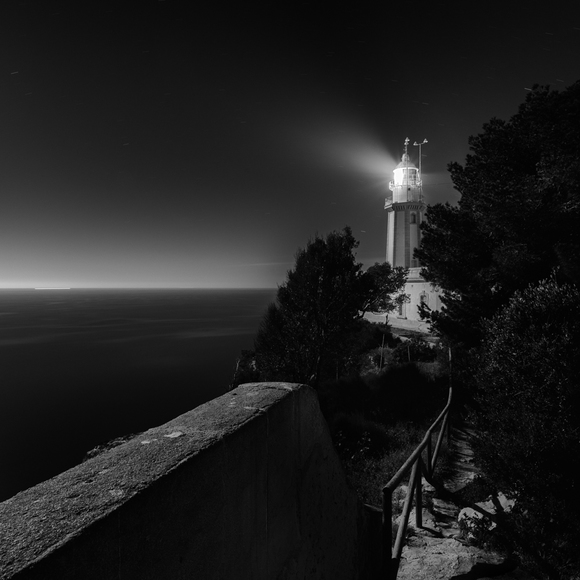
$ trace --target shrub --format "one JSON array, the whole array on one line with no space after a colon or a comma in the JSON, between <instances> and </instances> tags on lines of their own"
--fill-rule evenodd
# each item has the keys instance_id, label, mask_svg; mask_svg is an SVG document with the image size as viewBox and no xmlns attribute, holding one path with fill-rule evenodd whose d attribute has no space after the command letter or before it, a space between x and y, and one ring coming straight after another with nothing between
<instances>
[{"instance_id":1,"label":"shrub","mask_svg":"<svg viewBox=\"0 0 580 580\"><path fill-rule=\"evenodd\" d=\"M255 360L255 352L251 350L242 350L240 355L237 360L232 382L230 386L230 390L235 388L241 384L253 382L259 382L261 378L260 374L256 367Z\"/></svg>"},{"instance_id":2,"label":"shrub","mask_svg":"<svg viewBox=\"0 0 580 580\"><path fill-rule=\"evenodd\" d=\"M382 506L382 488L398 470L424 437L425 429L423 425L406 422L399 422L389 425L382 425L380 439L373 439L373 434L367 430L359 441L359 448L346 447L341 440L344 431L338 431L335 440L335 444L344 466L349 482L357 492L362 502L377 506ZM376 445L380 440L380 448ZM375 431L374 438L379 434Z\"/></svg>"},{"instance_id":3,"label":"shrub","mask_svg":"<svg viewBox=\"0 0 580 580\"><path fill-rule=\"evenodd\" d=\"M409 363L403 364L392 364L379 374L368 379L372 402L371 406L381 411L384 417L390 420L412 419L418 421L423 421L430 418L441 410L445 403L445 397L448 387L446 378L438 375L431 366Z\"/></svg>"},{"instance_id":4,"label":"shrub","mask_svg":"<svg viewBox=\"0 0 580 580\"><path fill-rule=\"evenodd\" d=\"M437 355L437 352L435 348L430 346L426 341L420 338L411 338L398 345L393 351L391 356L393 362L397 363L420 362L431 362L435 360Z\"/></svg>"},{"instance_id":5,"label":"shrub","mask_svg":"<svg viewBox=\"0 0 580 580\"><path fill-rule=\"evenodd\" d=\"M577 288L548 280L515 294L508 306L485 325L483 349L477 365L476 380L477 385L475 423L480 435L476 443L476 451L486 474L496 488L517 499L516 506L508 521L519 549L533 555L538 563L554 577L566 577L574 567L580 568L580 560L576 546L580 544L580 501L577 486L577 475L580 471L580 293Z\"/></svg>"},{"instance_id":6,"label":"shrub","mask_svg":"<svg viewBox=\"0 0 580 580\"><path fill-rule=\"evenodd\" d=\"M359 376L355 376L332 381L327 381L318 387L318 393L321 409L329 424L334 416L340 413L364 412L367 407L370 396L370 390L366 381Z\"/></svg>"}]
</instances>

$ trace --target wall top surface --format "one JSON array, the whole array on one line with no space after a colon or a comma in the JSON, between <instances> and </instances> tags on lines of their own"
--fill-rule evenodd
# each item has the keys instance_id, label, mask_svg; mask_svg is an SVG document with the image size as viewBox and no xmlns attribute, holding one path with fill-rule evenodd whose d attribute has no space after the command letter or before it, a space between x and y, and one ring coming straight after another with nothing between
<instances>
[{"instance_id":1,"label":"wall top surface","mask_svg":"<svg viewBox=\"0 0 580 580\"><path fill-rule=\"evenodd\" d=\"M103 518L189 458L214 445L277 403L305 386L287 383L252 383L243 385L184 414L161 426L150 429L127 442L101 454L49 480L21 492L0 504L0 577L4 577L43 557L79 533L82 529Z\"/></svg>"}]
</instances>

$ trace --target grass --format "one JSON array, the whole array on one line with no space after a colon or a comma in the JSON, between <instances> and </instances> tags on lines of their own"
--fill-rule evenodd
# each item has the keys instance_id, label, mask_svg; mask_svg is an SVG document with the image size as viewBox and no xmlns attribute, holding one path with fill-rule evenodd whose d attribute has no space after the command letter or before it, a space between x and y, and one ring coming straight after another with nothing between
<instances>
[{"instance_id":1,"label":"grass","mask_svg":"<svg viewBox=\"0 0 580 580\"><path fill-rule=\"evenodd\" d=\"M402 364L393 363L381 371L325 385L320 391L321 405L328 421L335 446L343 464L348 480L363 502L377 506L382 506L382 489L424 438L426 431L446 403L447 381L435 362L420 363Z\"/></svg>"},{"instance_id":2,"label":"grass","mask_svg":"<svg viewBox=\"0 0 580 580\"><path fill-rule=\"evenodd\" d=\"M400 422L389 426L384 426L384 433L385 447L379 451L373 451L372 446L369 442L369 436L364 432L359 442L359 448L353 452L352 449L341 448L340 432L338 435L337 448L350 484L356 491L362 502L378 507L382 505L382 488L398 470L424 437L425 431L422 427L408 422Z\"/></svg>"}]
</instances>

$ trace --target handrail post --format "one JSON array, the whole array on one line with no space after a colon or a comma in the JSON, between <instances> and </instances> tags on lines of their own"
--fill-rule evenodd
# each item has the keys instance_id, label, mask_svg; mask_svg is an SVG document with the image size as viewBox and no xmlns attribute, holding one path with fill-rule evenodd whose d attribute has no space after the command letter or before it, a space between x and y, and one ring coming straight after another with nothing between
<instances>
[{"instance_id":1,"label":"handrail post","mask_svg":"<svg viewBox=\"0 0 580 580\"><path fill-rule=\"evenodd\" d=\"M435 466L439 453L442 442L445 435L448 434L447 428L447 421L448 417L446 414L441 425L434 451L433 458L433 471Z\"/></svg>"},{"instance_id":2,"label":"handrail post","mask_svg":"<svg viewBox=\"0 0 580 580\"><path fill-rule=\"evenodd\" d=\"M417 470L415 483L416 487L416 516L415 521L417 529L422 528L422 463L422 459L420 454L417 459Z\"/></svg>"},{"instance_id":3,"label":"handrail post","mask_svg":"<svg viewBox=\"0 0 580 580\"><path fill-rule=\"evenodd\" d=\"M427 442L427 459L426 470L428 478L432 480L434 467L432 463L432 436L429 430L429 436Z\"/></svg>"},{"instance_id":4,"label":"handrail post","mask_svg":"<svg viewBox=\"0 0 580 580\"><path fill-rule=\"evenodd\" d=\"M392 524L392 500L393 490L385 486L383 489L383 515L382 538L382 554L383 576L389 580L391 579L391 570L392 566L391 562L392 558L393 535Z\"/></svg>"},{"instance_id":5,"label":"handrail post","mask_svg":"<svg viewBox=\"0 0 580 580\"><path fill-rule=\"evenodd\" d=\"M406 496L401 517L401 522L398 528L396 537L392 553L392 570L393 578L396 579L406 532L413 501L413 490L416 483L417 475L418 461L416 460L413 465L409 482Z\"/></svg>"},{"instance_id":6,"label":"handrail post","mask_svg":"<svg viewBox=\"0 0 580 580\"><path fill-rule=\"evenodd\" d=\"M446 417L447 438L447 442L448 446L450 445L451 435L451 426L450 415L449 410Z\"/></svg>"},{"instance_id":7,"label":"handrail post","mask_svg":"<svg viewBox=\"0 0 580 580\"><path fill-rule=\"evenodd\" d=\"M448 353L449 359L449 394L450 392L449 401L449 405L451 402L453 379L453 372L452 351L450 346ZM446 415L447 421L447 443L449 448L451 436L451 430L450 413L451 409L449 408Z\"/></svg>"}]
</instances>

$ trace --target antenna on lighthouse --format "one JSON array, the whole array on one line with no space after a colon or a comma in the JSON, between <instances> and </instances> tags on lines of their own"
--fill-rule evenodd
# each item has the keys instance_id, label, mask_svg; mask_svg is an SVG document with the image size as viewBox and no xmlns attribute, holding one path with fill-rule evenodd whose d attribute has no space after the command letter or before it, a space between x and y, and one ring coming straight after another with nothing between
<instances>
[{"instance_id":1,"label":"antenna on lighthouse","mask_svg":"<svg viewBox=\"0 0 580 580\"><path fill-rule=\"evenodd\" d=\"M404 148L405 170L405 193L406 199L408 202L409 190L409 174L408 165L409 161L408 150L408 145L410 141L408 137L404 140Z\"/></svg>"},{"instance_id":2,"label":"antenna on lighthouse","mask_svg":"<svg viewBox=\"0 0 580 580\"><path fill-rule=\"evenodd\" d=\"M421 149L422 145L426 144L428 143L427 139L425 139L420 143L414 142L413 145L419 147L419 166L418 171L419 175L420 191L421 202L422 200L422 172L421 168L422 166L422 154Z\"/></svg>"}]
</instances>

